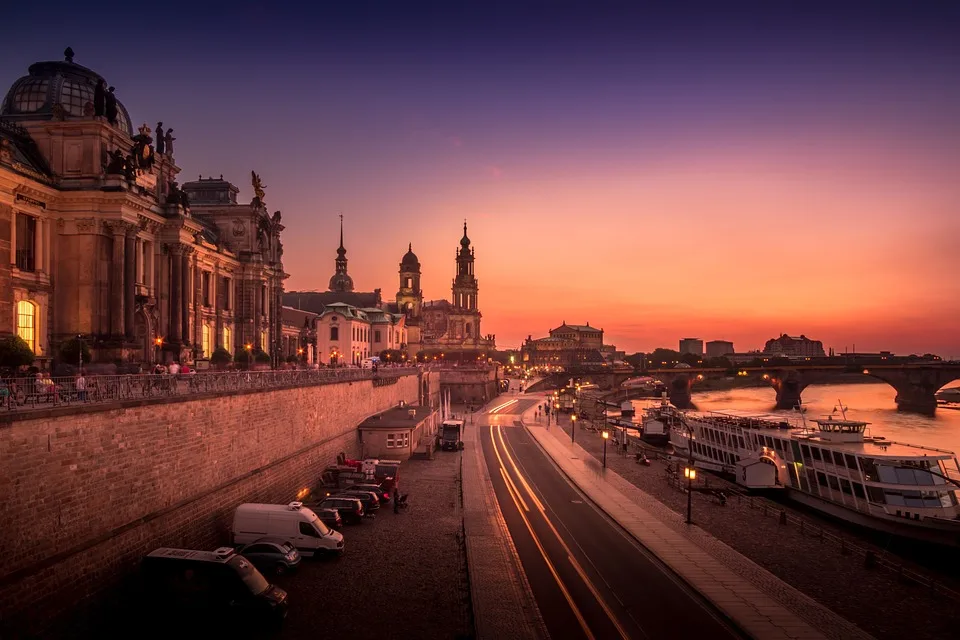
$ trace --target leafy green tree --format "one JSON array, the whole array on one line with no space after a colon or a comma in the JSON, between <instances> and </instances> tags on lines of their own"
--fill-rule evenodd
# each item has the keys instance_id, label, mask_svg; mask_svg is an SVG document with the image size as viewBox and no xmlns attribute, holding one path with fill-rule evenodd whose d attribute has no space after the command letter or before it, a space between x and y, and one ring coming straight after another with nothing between
<instances>
[{"instance_id":1,"label":"leafy green tree","mask_svg":"<svg viewBox=\"0 0 960 640\"><path fill-rule=\"evenodd\" d=\"M76 338L72 338L61 344L59 353L60 359L63 363L73 365L78 365L80 360L82 350L82 359L84 364L89 364L91 361L91 355L88 347L86 341Z\"/></svg>"},{"instance_id":2,"label":"leafy green tree","mask_svg":"<svg viewBox=\"0 0 960 640\"><path fill-rule=\"evenodd\" d=\"M654 369L659 368L671 368L681 361L681 355L678 351L662 348L658 348L648 355L647 360L651 363L647 366Z\"/></svg>"},{"instance_id":3,"label":"leafy green tree","mask_svg":"<svg viewBox=\"0 0 960 640\"><path fill-rule=\"evenodd\" d=\"M230 364L232 357L228 350L222 347L218 347L212 354L210 360L211 364L218 366L224 366Z\"/></svg>"},{"instance_id":4,"label":"leafy green tree","mask_svg":"<svg viewBox=\"0 0 960 640\"><path fill-rule=\"evenodd\" d=\"M23 339L15 335L0 339L0 367L17 368L30 365L34 362L35 356L31 348Z\"/></svg>"}]
</instances>

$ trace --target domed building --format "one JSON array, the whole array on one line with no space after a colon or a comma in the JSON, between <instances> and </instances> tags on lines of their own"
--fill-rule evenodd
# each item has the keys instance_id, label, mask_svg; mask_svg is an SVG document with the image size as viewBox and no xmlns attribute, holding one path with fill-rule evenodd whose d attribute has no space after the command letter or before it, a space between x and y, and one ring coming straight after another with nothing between
<instances>
[{"instance_id":1,"label":"domed building","mask_svg":"<svg viewBox=\"0 0 960 640\"><path fill-rule=\"evenodd\" d=\"M31 64L27 74L12 83L0 106L0 253L10 257L0 261L0 336L14 334L26 340L41 367L57 362L60 344L79 335L92 352L93 362L142 364L171 359L186 362L207 357L220 345L232 353L252 342L270 353L280 342L280 299L283 283L280 213L268 215L261 196L249 204L236 203L237 188L224 180L202 180L179 187L176 180L180 171L174 160L172 131L159 123L155 132L146 124L134 129L130 115L104 77L74 61L74 52L68 48L62 60Z\"/></svg>"}]
</instances>

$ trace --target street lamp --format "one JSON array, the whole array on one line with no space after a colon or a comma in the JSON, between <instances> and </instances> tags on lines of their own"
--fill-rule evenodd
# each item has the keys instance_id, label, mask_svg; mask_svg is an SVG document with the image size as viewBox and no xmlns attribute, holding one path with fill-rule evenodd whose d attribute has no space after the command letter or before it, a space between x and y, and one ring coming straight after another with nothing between
<instances>
[{"instance_id":1,"label":"street lamp","mask_svg":"<svg viewBox=\"0 0 960 640\"><path fill-rule=\"evenodd\" d=\"M576 414L575 413L571 415L571 442L574 443L575 441L575 426L577 418Z\"/></svg>"},{"instance_id":2,"label":"street lamp","mask_svg":"<svg viewBox=\"0 0 960 640\"><path fill-rule=\"evenodd\" d=\"M688 490L687 511L686 524L692 524L691 512L692 510L692 484L696 477L696 470L693 466L692 459L684 469L684 475L688 482Z\"/></svg>"},{"instance_id":3,"label":"street lamp","mask_svg":"<svg viewBox=\"0 0 960 640\"><path fill-rule=\"evenodd\" d=\"M251 343L245 343L244 348L247 353L247 369L249 370L252 365L252 349L253 347Z\"/></svg>"},{"instance_id":4,"label":"street lamp","mask_svg":"<svg viewBox=\"0 0 960 640\"><path fill-rule=\"evenodd\" d=\"M606 469L606 462L607 442L609 438L609 433L606 429L602 432L603 444L603 468Z\"/></svg>"}]
</instances>

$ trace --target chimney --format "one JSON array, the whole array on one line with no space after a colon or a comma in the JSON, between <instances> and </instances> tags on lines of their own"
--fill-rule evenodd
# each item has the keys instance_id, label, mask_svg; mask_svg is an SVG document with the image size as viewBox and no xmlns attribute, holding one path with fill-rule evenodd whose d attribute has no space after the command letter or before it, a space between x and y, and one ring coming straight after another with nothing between
<instances>
[{"instance_id":1,"label":"chimney","mask_svg":"<svg viewBox=\"0 0 960 640\"><path fill-rule=\"evenodd\" d=\"M410 419L415 419L416 417L416 408L412 408L408 410L408 415Z\"/></svg>"}]
</instances>

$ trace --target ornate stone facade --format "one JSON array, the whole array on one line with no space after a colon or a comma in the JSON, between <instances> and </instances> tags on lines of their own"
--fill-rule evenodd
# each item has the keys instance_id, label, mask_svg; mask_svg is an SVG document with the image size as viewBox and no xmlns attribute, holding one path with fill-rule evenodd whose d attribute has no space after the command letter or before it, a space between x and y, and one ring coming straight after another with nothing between
<instances>
[{"instance_id":1,"label":"ornate stone facade","mask_svg":"<svg viewBox=\"0 0 960 640\"><path fill-rule=\"evenodd\" d=\"M163 147L153 144L153 132L146 124L134 131L124 106L109 94L104 112L97 94L105 83L99 74L73 62L71 54L65 61L33 64L28 75L13 84L0 109L0 333L26 336L42 364L57 358L60 343L80 335L97 362L147 363L171 359L192 361L223 345L233 353L249 341L272 353L280 343L280 300L284 278L279 213L269 216L261 197L250 204L236 203L237 188L224 181L198 181L179 189L169 130ZM204 195L210 189L227 201L212 201Z\"/></svg>"}]
</instances>

